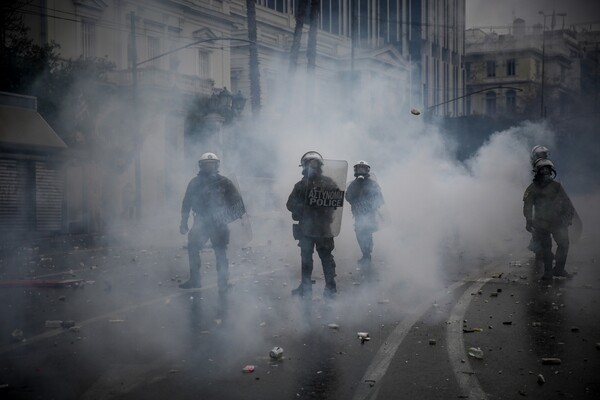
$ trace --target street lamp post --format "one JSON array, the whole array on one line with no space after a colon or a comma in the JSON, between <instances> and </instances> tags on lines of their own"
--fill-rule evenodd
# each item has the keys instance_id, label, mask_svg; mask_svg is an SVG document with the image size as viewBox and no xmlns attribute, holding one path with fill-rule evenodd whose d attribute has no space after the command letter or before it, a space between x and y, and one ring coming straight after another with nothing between
<instances>
[{"instance_id":1,"label":"street lamp post","mask_svg":"<svg viewBox=\"0 0 600 400\"><path fill-rule=\"evenodd\" d=\"M518 91L523 91L523 89L515 87L505 86L500 85L498 86L494 86L482 89L472 92L466 94L434 105L427 107L426 110L428 111L439 106L464 98L480 93L495 89L506 89ZM421 111L416 108L412 108L410 112L414 115L420 115Z\"/></svg>"},{"instance_id":2,"label":"street lamp post","mask_svg":"<svg viewBox=\"0 0 600 400\"><path fill-rule=\"evenodd\" d=\"M136 42L136 28L135 23L136 19L135 12L132 11L130 15L131 31L131 53L132 81L132 93L134 112L137 119L138 107L138 74L137 67L178 51L203 43L224 40L245 42L251 44L255 42L246 39L230 38L211 38L199 40L166 52L142 61L137 61ZM137 135L139 132L139 128L136 132L136 152L134 157L135 203L135 218L139 221L141 218L141 175L140 154L141 148L140 139ZM231 94L224 88L223 92L225 91L229 93L229 98L224 93L220 102L227 101L232 104L233 100ZM237 106L240 114L244 106L245 100L242 95L243 102L240 110L240 98L237 99ZM229 109L233 108L230 104Z\"/></svg>"}]
</instances>

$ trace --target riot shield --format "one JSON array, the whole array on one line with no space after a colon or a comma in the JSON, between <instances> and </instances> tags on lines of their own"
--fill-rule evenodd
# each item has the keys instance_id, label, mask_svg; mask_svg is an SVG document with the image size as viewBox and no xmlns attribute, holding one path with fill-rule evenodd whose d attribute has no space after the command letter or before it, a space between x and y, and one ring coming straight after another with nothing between
<instances>
[{"instance_id":1,"label":"riot shield","mask_svg":"<svg viewBox=\"0 0 600 400\"><path fill-rule=\"evenodd\" d=\"M341 227L348 166L347 160L323 160L323 164L320 172L312 176L307 177L307 186L301 225L303 234L310 237L334 237L339 234Z\"/></svg>"}]
</instances>

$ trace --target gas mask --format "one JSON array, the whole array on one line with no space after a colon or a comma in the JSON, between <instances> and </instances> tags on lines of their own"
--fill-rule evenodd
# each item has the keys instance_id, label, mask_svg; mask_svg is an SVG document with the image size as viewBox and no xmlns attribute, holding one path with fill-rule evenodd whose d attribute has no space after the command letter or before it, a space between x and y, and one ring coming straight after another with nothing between
<instances>
[{"instance_id":1,"label":"gas mask","mask_svg":"<svg viewBox=\"0 0 600 400\"><path fill-rule=\"evenodd\" d=\"M218 162L210 161L204 161L200 163L200 174L211 177L213 177L217 175L219 167L219 163Z\"/></svg>"},{"instance_id":2,"label":"gas mask","mask_svg":"<svg viewBox=\"0 0 600 400\"><path fill-rule=\"evenodd\" d=\"M313 177L321 173L321 164L320 160L314 159L312 159L305 163L305 175L308 177Z\"/></svg>"},{"instance_id":3,"label":"gas mask","mask_svg":"<svg viewBox=\"0 0 600 400\"><path fill-rule=\"evenodd\" d=\"M541 168L540 168L538 172L539 180L542 184L546 184L552 182L555 178L556 174L554 170L549 166L545 166Z\"/></svg>"}]
</instances>

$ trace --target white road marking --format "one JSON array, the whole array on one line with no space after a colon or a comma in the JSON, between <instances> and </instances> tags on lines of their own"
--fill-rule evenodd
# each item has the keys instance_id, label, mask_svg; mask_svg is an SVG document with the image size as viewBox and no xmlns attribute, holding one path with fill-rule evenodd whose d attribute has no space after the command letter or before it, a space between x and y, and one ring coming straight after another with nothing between
<instances>
[{"instance_id":1,"label":"white road marking","mask_svg":"<svg viewBox=\"0 0 600 400\"><path fill-rule=\"evenodd\" d=\"M432 301L427 301L420 304L415 310L415 312L409 315L401 321L385 340L383 345L379 349L371 362L361 380L361 384L354 395L353 400L357 400L376 399L380 388L380 381L386 373L393 358L399 346L411 328L423 315L432 305ZM458 281L443 290L447 293L452 292L461 286L466 282Z\"/></svg>"},{"instance_id":2,"label":"white road marking","mask_svg":"<svg viewBox=\"0 0 600 400\"><path fill-rule=\"evenodd\" d=\"M481 387L478 380L472 370L464 345L462 325L466 311L473 297L472 293L476 293L492 278L482 278L465 290L465 291L453 308L447 324L446 333L447 340L446 341L450 364L463 395L468 396L467 399L487 400L487 396Z\"/></svg>"}]
</instances>

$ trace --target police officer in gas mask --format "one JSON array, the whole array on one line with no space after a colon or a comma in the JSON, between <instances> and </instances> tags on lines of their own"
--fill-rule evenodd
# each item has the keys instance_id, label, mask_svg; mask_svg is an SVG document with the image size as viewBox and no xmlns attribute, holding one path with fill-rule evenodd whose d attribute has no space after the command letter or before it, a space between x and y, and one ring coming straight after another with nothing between
<instances>
[{"instance_id":1,"label":"police officer in gas mask","mask_svg":"<svg viewBox=\"0 0 600 400\"><path fill-rule=\"evenodd\" d=\"M540 242L536 234L535 229L531 233L531 237L528 249L532 251L535 255L534 262L534 271L538 272L542 270L544 264L542 251ZM549 158L550 150L546 146L542 145L534 145L530 152L530 160L532 171L532 175L535 177L536 173L535 164L540 160Z\"/></svg>"},{"instance_id":2,"label":"police officer in gas mask","mask_svg":"<svg viewBox=\"0 0 600 400\"><path fill-rule=\"evenodd\" d=\"M567 194L560 183L555 181L556 173L553 162L548 159L541 158L536 161L534 169L535 175L532 182L526 190L523 197L524 203L523 211L526 221L526 230L535 234L536 239L542 249L540 250L544 265L544 273L541 280L550 280L553 276L562 277L572 277L565 269L569 246L569 235L568 228L572 223L575 213L575 209ZM556 240L557 248L554 258L555 264L553 269L552 239Z\"/></svg>"},{"instance_id":3,"label":"police officer in gas mask","mask_svg":"<svg viewBox=\"0 0 600 400\"><path fill-rule=\"evenodd\" d=\"M337 292L335 277L336 264L332 252L334 248L334 239L331 227L334 209L330 207L314 207L306 204L308 193L311 188L319 188L323 190L337 190L337 185L333 180L322 174L323 158L317 151L309 151L302 156L300 162L303 178L296 183L287 200L286 207L292 214L292 220L299 222L293 225L294 238L299 241L298 245L301 250L301 284L295 289L291 291L293 295L312 297L313 251L316 250L321 260L325 281L324 298L333 298Z\"/></svg>"},{"instance_id":4,"label":"police officer in gas mask","mask_svg":"<svg viewBox=\"0 0 600 400\"><path fill-rule=\"evenodd\" d=\"M370 165L365 161L360 160L354 167L354 173L355 179L349 185L345 194L346 200L350 203L352 212L355 222L355 231L357 240L362 253L362 258L357 262L368 269L371 265L371 255L373 248L373 234L378 228L378 211L384 202L380 187L376 181L371 177L370 170Z\"/></svg>"},{"instance_id":5,"label":"police officer in gas mask","mask_svg":"<svg viewBox=\"0 0 600 400\"><path fill-rule=\"evenodd\" d=\"M184 289L197 288L201 287L200 270L201 265L200 252L203 246L210 240L215 254L219 293L224 294L228 288L228 267L227 250L230 232L227 224L241 217L246 211L240 194L231 180L219 174L220 161L216 154L208 152L201 155L199 162L199 173L189 183L182 203L181 212L180 234L188 234L188 253L190 273L190 279L178 286ZM191 210L193 212L194 220L191 231L188 227L188 219Z\"/></svg>"}]
</instances>

